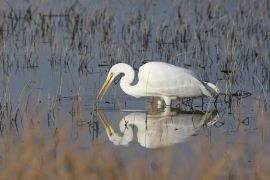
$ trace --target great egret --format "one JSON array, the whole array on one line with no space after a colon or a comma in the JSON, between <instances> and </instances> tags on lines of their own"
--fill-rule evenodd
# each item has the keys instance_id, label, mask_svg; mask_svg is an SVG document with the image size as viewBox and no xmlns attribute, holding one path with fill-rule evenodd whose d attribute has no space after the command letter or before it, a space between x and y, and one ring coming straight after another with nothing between
<instances>
[{"instance_id":1,"label":"great egret","mask_svg":"<svg viewBox=\"0 0 270 180\"><path fill-rule=\"evenodd\" d=\"M205 124L213 125L218 120L218 115L216 111L212 112L204 112L198 111L194 112L184 111L179 111L179 110L171 113L163 112L157 112L154 114L150 114L143 112L135 112L128 114L122 118L119 124L120 128L120 133L114 131L110 125L105 115L102 111L98 111L98 114L102 123L104 126L109 139L115 145L128 145L134 138L133 126L137 127L137 138L136 138L141 146L152 149L157 148L169 146L179 143L184 142Z\"/></svg>"},{"instance_id":2,"label":"great egret","mask_svg":"<svg viewBox=\"0 0 270 180\"><path fill-rule=\"evenodd\" d=\"M99 92L97 99L99 101L102 99L115 77L121 74L125 75L121 79L120 86L125 93L134 97L151 96L159 97L164 100L166 105L171 105L171 100L178 98L192 97L205 96L211 97L216 95L220 92L217 86L211 83L198 80L195 76L193 72L187 69L175 66L167 63L161 62L148 62L140 67L138 75L138 82L135 86L130 84L134 81L135 73L133 69L130 65L122 63L117 64L112 67L109 72L107 78Z\"/></svg>"}]
</instances>

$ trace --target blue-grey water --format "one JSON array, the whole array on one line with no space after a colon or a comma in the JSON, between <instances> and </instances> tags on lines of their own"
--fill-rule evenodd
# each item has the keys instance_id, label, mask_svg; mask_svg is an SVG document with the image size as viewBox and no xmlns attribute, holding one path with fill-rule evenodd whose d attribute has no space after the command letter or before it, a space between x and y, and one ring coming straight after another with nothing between
<instances>
[{"instance_id":1,"label":"blue-grey water","mask_svg":"<svg viewBox=\"0 0 270 180\"><path fill-rule=\"evenodd\" d=\"M149 149L149 137L156 133L168 142L169 133L179 130L183 136L172 137L185 138L162 146L162 149L167 148L192 156L192 149L203 142L211 146L214 151L223 152L221 144L225 147L233 147L240 143L247 144L246 159L251 161L260 149L269 150L269 125L270 53L270 32L269 3L265 1L229 1L225 2L213 1L172 1L157 1L59 1L59 3L38 1L1 1L0 6L0 52L1 132L4 137L10 127L19 135L24 132L25 114L36 123L41 123L46 131L54 134L59 127L67 126L71 141L84 141L84 148L90 148L93 143L103 143L120 152L126 152L135 148L138 154L155 153L159 147ZM153 98L136 98L125 95L119 87L119 83L115 82L97 108L95 106L96 96L104 81L111 66L119 62L129 63L136 70L147 61L162 61L193 70L199 79L216 83L222 91L214 103L209 105L209 98L197 98L187 102L187 104L174 103L180 116L175 116L163 114L163 120L152 126L155 130L151 131L147 127L152 122L144 123L153 110L149 108L155 103ZM117 147L110 141L97 113L97 109L103 112L111 126L119 137L127 137L123 143L117 140ZM133 136L123 133L122 119L127 116L137 116L138 114L147 118L130 122L128 131ZM194 110L202 112L214 112L218 114L211 123L204 123L201 116L196 114ZM192 120L197 119L195 124L179 125L187 113ZM145 137L143 141L139 137L141 130ZM10 123L11 118L16 119ZM161 131L156 130L159 126Z\"/></svg>"}]
</instances>

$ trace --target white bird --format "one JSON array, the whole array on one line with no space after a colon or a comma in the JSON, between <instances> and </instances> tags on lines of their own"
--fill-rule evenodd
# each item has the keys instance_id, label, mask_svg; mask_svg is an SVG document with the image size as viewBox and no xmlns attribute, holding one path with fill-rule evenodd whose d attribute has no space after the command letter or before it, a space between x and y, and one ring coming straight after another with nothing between
<instances>
[{"instance_id":1,"label":"white bird","mask_svg":"<svg viewBox=\"0 0 270 180\"><path fill-rule=\"evenodd\" d=\"M120 133L114 131L114 130L109 123L105 115L102 111L98 111L98 114L102 123L104 126L109 139L114 145L127 145L134 139L136 139L141 146L152 149L157 148L169 146L179 143L184 142L189 139L189 137L195 134L202 126L206 124L210 126L216 123L219 117L216 111L212 112L208 112L194 111L196 112L181 111L177 110L169 113L167 112L157 112L154 114L150 114L143 112L135 112L125 115L122 119L119 124L120 128ZM133 126L136 126L137 132L137 138L133 138L135 137L133 130Z\"/></svg>"},{"instance_id":2,"label":"white bird","mask_svg":"<svg viewBox=\"0 0 270 180\"><path fill-rule=\"evenodd\" d=\"M193 72L187 69L175 66L167 63L161 62L148 62L140 67L138 75L138 81L136 85L130 85L133 83L135 76L135 72L131 66L127 64L122 63L116 64L111 68L108 74L107 78L99 92L97 99L99 101L103 98L109 87L113 81L118 75L122 74L124 75L121 79L120 86L125 93L132 96L136 97L149 96L159 97L164 100L166 105L170 106L173 99L191 97L206 96L210 97L215 96L220 92L217 86L211 83L198 80L195 76Z\"/></svg>"}]
</instances>

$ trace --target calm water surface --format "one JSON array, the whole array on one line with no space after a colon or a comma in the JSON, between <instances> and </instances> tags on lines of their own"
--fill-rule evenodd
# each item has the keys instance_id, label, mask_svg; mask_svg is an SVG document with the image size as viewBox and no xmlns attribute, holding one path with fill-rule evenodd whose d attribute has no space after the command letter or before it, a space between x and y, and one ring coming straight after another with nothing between
<instances>
[{"instance_id":1,"label":"calm water surface","mask_svg":"<svg viewBox=\"0 0 270 180\"><path fill-rule=\"evenodd\" d=\"M231 147L243 142L247 146L246 157L250 162L259 149L270 150L269 135L269 125L270 55L270 32L269 3L265 4L261 1L248 3L248 1L238 2L230 1L223 3L217 1L209 2L185 1L181 2L173 1L169 3L145 1L132 2L120 1L102 1L90 3L83 1L72 2L62 1L58 4L37 2L32 4L1 1L0 25L1 107L2 118L1 131L4 137L10 127L20 135L24 130L24 113L29 112L35 124L37 114L44 129L52 134L60 127L64 126L68 127L71 141L84 141L84 148L90 148L93 143L104 143L111 149L126 153L133 149L138 154L155 154L161 149L170 149L176 152L180 152L194 160L192 149L201 148L206 144L219 154L225 150L221 147ZM156 109L156 98L135 98L125 95L119 87L117 79L96 109L95 104L96 96L105 79L111 66L120 61L131 65L137 70L144 63L150 61L163 61L193 70L199 79L217 83L222 93L211 103L209 98L188 99L184 102L174 102L173 109ZM16 118L10 125L8 113L10 110ZM17 108L19 116L15 116ZM177 159L181 161L182 156Z\"/></svg>"}]
</instances>

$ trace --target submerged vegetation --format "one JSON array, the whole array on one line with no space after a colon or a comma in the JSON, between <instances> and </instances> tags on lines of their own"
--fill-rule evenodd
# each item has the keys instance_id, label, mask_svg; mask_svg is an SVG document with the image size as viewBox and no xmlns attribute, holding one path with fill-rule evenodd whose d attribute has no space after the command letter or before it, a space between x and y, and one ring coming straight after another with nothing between
<instances>
[{"instance_id":1,"label":"submerged vegetation","mask_svg":"<svg viewBox=\"0 0 270 180\"><path fill-rule=\"evenodd\" d=\"M269 136L270 50L270 3L266 0L253 0L225 2L219 1L159 1L144 0L133 2L119 0L87 2L83 0L69 1L8 1L0 1L0 158L1 178L22 179L60 178L65 179L84 178L133 179L157 178L164 179L170 178L213 179L219 178L234 179L266 179L270 176L269 151ZM221 91L212 108L218 112L220 118L211 127L204 126L192 136L190 142L155 150L147 150L132 141L129 147L115 147L109 142L94 105L97 93L107 73L108 68L119 62L125 62L137 69L147 61L163 61L194 70L200 79L216 82ZM146 104L143 99L135 100L111 89L110 96L105 97L104 103L100 105L114 128L124 116L123 109L142 109L142 107L152 108L154 99L148 99ZM185 111L205 111L209 106L206 98L175 102L174 107L182 106Z\"/></svg>"}]
</instances>

